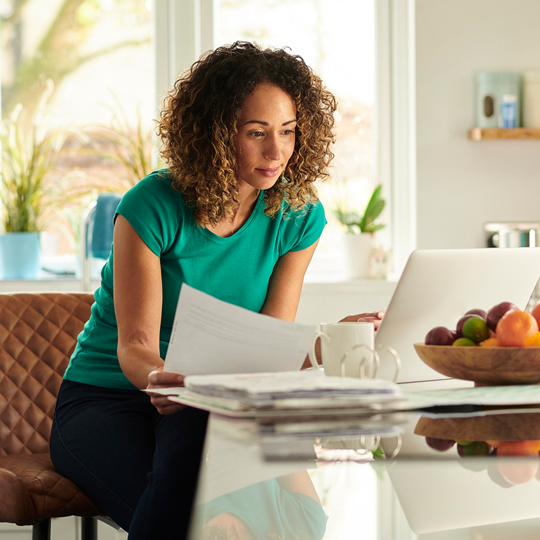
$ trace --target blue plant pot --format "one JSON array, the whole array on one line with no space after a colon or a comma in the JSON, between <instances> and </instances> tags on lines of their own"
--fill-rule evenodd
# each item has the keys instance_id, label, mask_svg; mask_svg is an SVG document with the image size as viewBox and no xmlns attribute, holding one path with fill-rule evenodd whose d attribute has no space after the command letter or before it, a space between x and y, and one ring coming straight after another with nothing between
<instances>
[{"instance_id":1,"label":"blue plant pot","mask_svg":"<svg viewBox=\"0 0 540 540\"><path fill-rule=\"evenodd\" d=\"M40 233L34 232L22 232L20 233L7 233L0 235L0 279L37 279L40 267L40 257L41 253L40 242Z\"/></svg>"}]
</instances>

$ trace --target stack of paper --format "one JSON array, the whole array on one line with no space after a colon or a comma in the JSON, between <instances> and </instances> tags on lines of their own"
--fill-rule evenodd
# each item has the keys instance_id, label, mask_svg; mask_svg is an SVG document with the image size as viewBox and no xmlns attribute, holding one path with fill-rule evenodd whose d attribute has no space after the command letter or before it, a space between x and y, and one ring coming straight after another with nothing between
<instances>
[{"instance_id":1,"label":"stack of paper","mask_svg":"<svg viewBox=\"0 0 540 540\"><path fill-rule=\"evenodd\" d=\"M326 377L320 371L310 370L311 371L246 374L197 376L188 376L185 381L186 388L201 395L224 398L238 401L254 407L281 406L286 399L289 405L300 406L315 399L319 403L324 400L330 406L342 406L344 402L352 402L361 403L392 399L401 394L396 384L389 381L333 377Z\"/></svg>"},{"instance_id":2,"label":"stack of paper","mask_svg":"<svg viewBox=\"0 0 540 540\"><path fill-rule=\"evenodd\" d=\"M390 381L369 379L365 380L336 377L326 377L317 369L297 372L283 372L271 373L189 376L185 380L185 389L162 389L158 393L167 394L173 400L181 403L224 414L236 413L232 416L280 416L289 414L304 415L308 412L313 415L343 414L350 415L378 411L384 409L402 408L404 399L398 386Z\"/></svg>"}]
</instances>

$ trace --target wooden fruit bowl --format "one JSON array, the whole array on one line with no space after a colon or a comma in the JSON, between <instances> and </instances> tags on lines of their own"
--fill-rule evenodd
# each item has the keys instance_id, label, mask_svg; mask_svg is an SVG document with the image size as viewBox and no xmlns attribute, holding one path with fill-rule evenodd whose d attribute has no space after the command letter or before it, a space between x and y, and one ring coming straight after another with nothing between
<instances>
[{"instance_id":1,"label":"wooden fruit bowl","mask_svg":"<svg viewBox=\"0 0 540 540\"><path fill-rule=\"evenodd\" d=\"M481 385L496 385L533 384L540 383L540 347L521 348L505 347L462 347L426 345L422 343L415 343L414 347L420 358L430 367L440 373L452 378L473 381Z\"/></svg>"},{"instance_id":2,"label":"wooden fruit bowl","mask_svg":"<svg viewBox=\"0 0 540 540\"><path fill-rule=\"evenodd\" d=\"M540 413L521 413L519 414L504 414L465 418L445 418L437 419L421 417L416 425L414 434L440 439L479 441L495 440L502 441L540 440Z\"/></svg>"}]
</instances>

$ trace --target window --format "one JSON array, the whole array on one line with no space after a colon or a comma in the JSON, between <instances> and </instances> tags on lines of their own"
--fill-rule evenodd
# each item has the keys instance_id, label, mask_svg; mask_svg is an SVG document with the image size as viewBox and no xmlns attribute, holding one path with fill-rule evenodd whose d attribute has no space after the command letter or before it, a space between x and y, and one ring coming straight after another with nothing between
<instances>
[{"instance_id":1,"label":"window","mask_svg":"<svg viewBox=\"0 0 540 540\"><path fill-rule=\"evenodd\" d=\"M336 184L346 187L353 205L361 209L374 185L381 183L388 204L382 219L387 225L379 238L393 250L395 275L399 274L415 242L414 29L414 0L49 0L0 0L2 101L4 117L19 100L31 109L48 77L56 84L49 104L55 122L80 128L91 123L109 127L115 114L129 133L139 125L149 138L157 104L162 92L172 85L179 71L189 66L205 51L235 39L250 39L273 46L289 46L319 73L338 98L336 157L332 174ZM71 188L85 180L95 182L101 190L125 191L133 181L121 164L105 157L114 146L109 140L84 133L101 153L66 154L60 163L59 177L71 174ZM320 275L334 271L332 279L340 279L341 260L335 248L340 231L336 222L330 224L318 250ZM46 229L59 235L59 245L49 249L57 253L74 253L78 220L73 218L82 208L63 207L72 214L50 223ZM329 182L320 189L329 219L335 190ZM70 142L75 150L85 150L84 144L74 136ZM51 35L54 21L59 32Z\"/></svg>"},{"instance_id":2,"label":"window","mask_svg":"<svg viewBox=\"0 0 540 540\"><path fill-rule=\"evenodd\" d=\"M280 47L288 46L293 54L299 54L323 81L326 86L337 97L338 109L335 115L337 141L334 147L335 158L331 171L331 179L319 186L319 194L325 207L328 223L309 271L311 279L339 279L344 277L340 246L344 231L331 212L337 199L346 199L349 207L361 213L378 181L373 125L375 100L375 17L373 0L221 0L216 31L218 44L231 43L237 40L253 41L263 46Z\"/></svg>"},{"instance_id":3,"label":"window","mask_svg":"<svg viewBox=\"0 0 540 540\"><path fill-rule=\"evenodd\" d=\"M48 96L46 107L40 111L37 128L43 130L50 127L67 131L67 150L62 153L51 181L51 188L68 195L67 200L47 219L43 263L47 265L49 256L66 256L64 262L52 261L60 272L73 271L82 214L85 206L101 191L125 192L134 181L119 157L129 151L127 140L133 141L136 128L141 129L151 147L150 135L155 115L153 72L152 26L151 2L147 0L4 0L0 2L1 23L2 111L4 119L10 115L19 102L22 106L21 129L31 133L32 118L41 100Z\"/></svg>"},{"instance_id":4,"label":"window","mask_svg":"<svg viewBox=\"0 0 540 540\"><path fill-rule=\"evenodd\" d=\"M376 156L372 164L372 170L377 172L376 180L383 185L385 195L389 203L383 220L390 225L384 231L387 245L392 247L394 276L399 276L411 251L415 248L416 238L415 175L415 155L416 151L415 132L414 43L414 0L373 0L374 7L375 63L376 96L372 128L373 148ZM162 0L155 3L156 17L156 62L158 95L166 86L171 84L179 70L188 67L203 52L223 43L224 37L220 35L220 11L225 3L234 0ZM272 4L257 0L262 10L253 12L255 16L247 24L256 25L261 17L269 17L269 12L277 6L285 4L283 0L275 0ZM305 9L300 15L297 24L314 11L311 7L324 4L326 0L304 0ZM340 33L353 17L344 12L341 25L334 32ZM237 0L236 4L255 3L255 0ZM297 5L297 0L291 1L286 4ZM372 0L357 0L363 3ZM312 61L306 54L306 61Z\"/></svg>"}]
</instances>

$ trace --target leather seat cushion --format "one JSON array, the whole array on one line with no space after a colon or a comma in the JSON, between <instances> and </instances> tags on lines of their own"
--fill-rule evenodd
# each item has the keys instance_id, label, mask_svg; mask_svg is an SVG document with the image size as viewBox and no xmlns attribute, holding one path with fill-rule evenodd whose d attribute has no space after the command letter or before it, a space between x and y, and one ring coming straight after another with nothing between
<instances>
[{"instance_id":1,"label":"leather seat cushion","mask_svg":"<svg viewBox=\"0 0 540 540\"><path fill-rule=\"evenodd\" d=\"M32 525L38 523L44 516L61 517L76 515L86 517L90 517L104 514L74 483L56 472L48 453L30 455L12 455L0 457L0 522L9 522L21 525Z\"/></svg>"}]
</instances>

